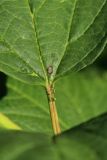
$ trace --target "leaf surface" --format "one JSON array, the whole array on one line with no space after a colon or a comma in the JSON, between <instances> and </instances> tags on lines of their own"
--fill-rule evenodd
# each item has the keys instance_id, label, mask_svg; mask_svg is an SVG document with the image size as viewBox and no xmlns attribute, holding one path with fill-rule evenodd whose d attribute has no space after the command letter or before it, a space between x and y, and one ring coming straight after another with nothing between
<instances>
[{"instance_id":1,"label":"leaf surface","mask_svg":"<svg viewBox=\"0 0 107 160\"><path fill-rule=\"evenodd\" d=\"M107 134L107 114L105 114L81 125L74 128L67 132L66 132L62 135L52 139L50 137L43 134L21 132L15 131L3 131L5 130L0 131L0 159L5 160L29 160L29 159L33 160L37 159L44 160L51 160L49 159L56 160L67 160L71 159L76 160L81 160L85 159L90 160L106 160L107 156L106 147L107 149L107 140L106 142Z\"/></svg>"},{"instance_id":2,"label":"leaf surface","mask_svg":"<svg viewBox=\"0 0 107 160\"><path fill-rule=\"evenodd\" d=\"M62 79L56 83L56 88L55 93L57 98L56 99L56 103L60 122L62 130L63 131L64 131L81 123L86 121L91 118L101 114L107 111L107 92L106 94L107 86L107 77L106 73L103 75L98 74L100 73L90 71L89 72L85 72L70 76L67 77ZM4 116L5 116L14 123L15 123L14 126L16 125L16 129L20 128L23 130L38 132L42 132L52 134L52 130L47 99L46 93L44 89L45 88L40 87L30 86L9 78L7 83L8 91L7 96L1 101L0 102L0 106L1 118L0 123L2 127L15 129L15 127L13 127L12 128L13 124L9 122L10 126L6 125L5 118L7 120Z\"/></svg>"},{"instance_id":3,"label":"leaf surface","mask_svg":"<svg viewBox=\"0 0 107 160\"><path fill-rule=\"evenodd\" d=\"M28 0L30 1L22 0L1 0L0 3L0 70L13 77L25 82L32 84L38 84L45 85L45 81L49 79L52 81L63 75L71 72L72 71L79 70L91 63L98 57L103 50L106 44L107 38L107 0L92 0L88 1L84 0L80 1L81 0ZM47 72L49 67L53 68L52 69L52 73Z\"/></svg>"}]
</instances>

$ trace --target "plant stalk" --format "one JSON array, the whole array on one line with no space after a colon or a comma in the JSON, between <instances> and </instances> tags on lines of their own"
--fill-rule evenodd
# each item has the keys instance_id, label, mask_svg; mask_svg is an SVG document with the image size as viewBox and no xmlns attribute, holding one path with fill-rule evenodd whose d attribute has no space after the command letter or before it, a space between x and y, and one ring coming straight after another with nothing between
<instances>
[{"instance_id":1,"label":"plant stalk","mask_svg":"<svg viewBox=\"0 0 107 160\"><path fill-rule=\"evenodd\" d=\"M46 88L47 93L48 97L48 100L50 109L50 113L51 119L53 130L55 135L57 135L61 134L61 130L60 126L57 112L56 105L55 101L54 88L52 84L48 84Z\"/></svg>"}]
</instances>

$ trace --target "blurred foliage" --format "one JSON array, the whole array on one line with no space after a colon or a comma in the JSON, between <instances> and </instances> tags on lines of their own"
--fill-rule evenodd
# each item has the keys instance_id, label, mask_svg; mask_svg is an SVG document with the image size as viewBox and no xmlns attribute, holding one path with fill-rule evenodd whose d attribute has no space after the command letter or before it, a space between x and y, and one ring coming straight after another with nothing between
<instances>
[{"instance_id":1,"label":"blurred foliage","mask_svg":"<svg viewBox=\"0 0 107 160\"><path fill-rule=\"evenodd\" d=\"M97 68L103 71L106 71L107 69L107 46L106 46L103 52L94 63L92 66L94 66L99 67Z\"/></svg>"}]
</instances>

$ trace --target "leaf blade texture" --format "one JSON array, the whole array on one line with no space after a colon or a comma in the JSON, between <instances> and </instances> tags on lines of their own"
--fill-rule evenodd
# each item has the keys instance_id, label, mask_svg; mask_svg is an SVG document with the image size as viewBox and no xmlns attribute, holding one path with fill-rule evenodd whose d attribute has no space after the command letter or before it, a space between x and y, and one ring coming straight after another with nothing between
<instances>
[{"instance_id":1,"label":"leaf blade texture","mask_svg":"<svg viewBox=\"0 0 107 160\"><path fill-rule=\"evenodd\" d=\"M73 0L46 0L48 1L40 0L41 1L35 0L26 1L24 0L20 1L16 0L15 1L11 0L1 0L0 5L0 64L0 70L13 77L25 82L32 84L39 84L43 85L45 80L49 79L52 81L59 77L69 73L76 70L79 70L91 63L100 55L106 44L107 30L107 0L92 0L88 1L84 0L83 1ZM52 69L52 74L48 73L48 69L51 65Z\"/></svg>"}]
</instances>

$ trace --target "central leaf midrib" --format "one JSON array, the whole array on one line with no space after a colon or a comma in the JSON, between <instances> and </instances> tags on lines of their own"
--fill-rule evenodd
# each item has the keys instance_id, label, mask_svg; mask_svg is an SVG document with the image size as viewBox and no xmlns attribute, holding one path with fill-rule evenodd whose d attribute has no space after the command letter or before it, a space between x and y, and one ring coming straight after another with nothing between
<instances>
[{"instance_id":1,"label":"central leaf midrib","mask_svg":"<svg viewBox=\"0 0 107 160\"><path fill-rule=\"evenodd\" d=\"M32 21L32 24L34 29L35 37L38 47L39 52L39 56L42 68L45 78L45 79L48 84L48 77L45 65L42 55L42 53L40 45L38 38L37 29L36 23L34 19L34 13L32 13L32 10L31 12L29 1L28 4L29 8ZM38 11L39 11L46 1L47 0L45 0L39 8Z\"/></svg>"}]
</instances>

